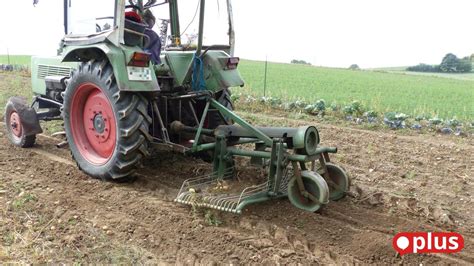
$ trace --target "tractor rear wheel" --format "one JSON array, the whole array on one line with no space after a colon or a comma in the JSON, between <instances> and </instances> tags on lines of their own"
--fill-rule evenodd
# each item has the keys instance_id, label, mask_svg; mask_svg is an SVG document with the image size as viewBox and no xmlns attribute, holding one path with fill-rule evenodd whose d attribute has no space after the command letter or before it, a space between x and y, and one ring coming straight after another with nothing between
<instances>
[{"instance_id":1,"label":"tractor rear wheel","mask_svg":"<svg viewBox=\"0 0 474 266\"><path fill-rule=\"evenodd\" d=\"M229 125L233 124L233 123L232 119L227 117L223 117L216 111L214 112L210 112L209 115L209 128L215 128L221 125ZM232 111L234 110L234 106L231 99L231 92L229 88L224 88L216 94L216 100L222 105L228 109Z\"/></svg>"},{"instance_id":2,"label":"tractor rear wheel","mask_svg":"<svg viewBox=\"0 0 474 266\"><path fill-rule=\"evenodd\" d=\"M73 158L77 163L79 168L88 175L105 180L117 180L129 177L135 172L143 157L148 156L149 126L152 120L147 111L148 102L140 93L126 92L120 92L116 83L112 67L107 60L81 63L70 79L65 93L63 114L66 134Z\"/></svg>"},{"instance_id":3,"label":"tractor rear wheel","mask_svg":"<svg viewBox=\"0 0 474 266\"><path fill-rule=\"evenodd\" d=\"M26 135L23 127L21 118L19 114L18 110L16 110L12 102L9 101L6 106L5 117L5 123L7 130L7 135L10 141L16 146L23 148L28 148L34 145L36 139L36 135Z\"/></svg>"}]
</instances>

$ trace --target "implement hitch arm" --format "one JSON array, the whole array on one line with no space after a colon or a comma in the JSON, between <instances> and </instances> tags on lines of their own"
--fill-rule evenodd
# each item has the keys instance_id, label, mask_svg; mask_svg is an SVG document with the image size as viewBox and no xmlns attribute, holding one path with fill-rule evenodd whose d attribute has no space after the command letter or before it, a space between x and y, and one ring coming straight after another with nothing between
<instances>
[{"instance_id":1,"label":"implement hitch arm","mask_svg":"<svg viewBox=\"0 0 474 266\"><path fill-rule=\"evenodd\" d=\"M230 117L233 121L247 130L257 138L265 143L265 145L271 147L273 143L272 139L266 135L260 130L256 128L240 117L238 116L233 112L229 110L217 101L213 99L211 99L211 105L214 107L225 116Z\"/></svg>"}]
</instances>

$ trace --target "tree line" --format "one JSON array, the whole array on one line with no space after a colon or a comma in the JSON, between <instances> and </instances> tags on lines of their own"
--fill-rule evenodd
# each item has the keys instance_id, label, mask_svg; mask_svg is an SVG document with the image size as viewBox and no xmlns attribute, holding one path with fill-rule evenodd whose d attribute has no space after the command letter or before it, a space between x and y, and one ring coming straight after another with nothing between
<instances>
[{"instance_id":1,"label":"tree line","mask_svg":"<svg viewBox=\"0 0 474 266\"><path fill-rule=\"evenodd\" d=\"M466 73L472 71L472 66L474 62L474 54L467 56L463 58L459 58L455 55L451 53L447 53L443 58L441 64L437 65L421 64L415 66L411 66L406 69L407 71L420 72L425 72L446 73Z\"/></svg>"},{"instance_id":2,"label":"tree line","mask_svg":"<svg viewBox=\"0 0 474 266\"><path fill-rule=\"evenodd\" d=\"M291 64L298 64L307 65L311 65L311 63L309 62L304 61L306 60L301 60L293 59L292 61L291 59Z\"/></svg>"}]
</instances>

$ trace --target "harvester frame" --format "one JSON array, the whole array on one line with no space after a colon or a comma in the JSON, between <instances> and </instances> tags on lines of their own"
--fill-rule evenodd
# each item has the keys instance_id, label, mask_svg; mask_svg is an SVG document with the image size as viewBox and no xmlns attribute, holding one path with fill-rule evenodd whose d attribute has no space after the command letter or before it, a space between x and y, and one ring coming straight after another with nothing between
<instances>
[{"instance_id":1,"label":"harvester frame","mask_svg":"<svg viewBox=\"0 0 474 266\"><path fill-rule=\"evenodd\" d=\"M204 157L212 163L214 172L203 177L189 179L184 182L175 201L181 203L239 213L249 204L287 196L297 208L313 212L318 210L330 201L342 199L350 186L349 178L342 168L331 163L328 154L337 152L337 148L320 146L319 131L313 126L295 128L255 127L234 113L228 87L244 86L237 68L240 59L233 57L234 37L231 0L226 1L229 14L229 44L203 47L205 0L200 0L199 30L197 47L191 51L181 45L177 0L169 0L158 4L152 0L144 4L142 0L131 1L115 0L114 25L110 30L102 31L89 35L69 35L68 8L73 0L65 0L65 36L56 57L33 57L32 62L32 82L35 95L31 106L18 97L11 98L7 105L5 117L8 135L13 144L22 147L30 147L35 143L35 135L42 132L39 121L64 120L65 134L74 159L81 170L93 177L105 179L122 179L133 175L143 158L149 156L152 150L163 150ZM149 8L168 3L170 12L171 44L164 49L161 64L153 64L144 49L147 37L143 32L145 26L139 22L127 21L124 9L129 8L141 15ZM234 179L235 167L234 159L238 156L250 158L250 162L267 169L267 180L261 184L249 186L238 193L227 193L225 188L217 194L214 188ZM254 150L247 149L250 143L255 146Z\"/></svg>"}]
</instances>

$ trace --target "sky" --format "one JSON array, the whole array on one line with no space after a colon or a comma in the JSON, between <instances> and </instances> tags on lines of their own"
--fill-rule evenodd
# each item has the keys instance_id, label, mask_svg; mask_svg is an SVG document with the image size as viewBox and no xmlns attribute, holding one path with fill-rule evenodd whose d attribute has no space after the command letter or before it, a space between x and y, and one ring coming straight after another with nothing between
<instances>
[{"instance_id":1,"label":"sky","mask_svg":"<svg viewBox=\"0 0 474 266\"><path fill-rule=\"evenodd\" d=\"M315 65L337 67L347 67L353 63L365 68L405 66L421 63L435 64L440 62L443 56L450 52L462 57L474 53L474 0L301 0L286 1L280 0L233 0L236 35L236 56L248 59L290 62L293 58L308 61ZM33 7L31 0L10 1L17 12L2 12L0 19L0 54L5 54L8 48L9 54L25 54L54 55L63 34L62 13L62 0L40 0L38 6ZM180 0L182 31L196 9L197 0ZM111 0L80 0L80 2L91 2L78 13L85 14L93 14L91 7ZM225 0L207 0L208 9L220 2L223 9ZM217 17L209 16L206 29L218 24L213 21ZM187 33L192 33L196 28L193 23ZM167 17L158 10L157 17Z\"/></svg>"}]
</instances>

